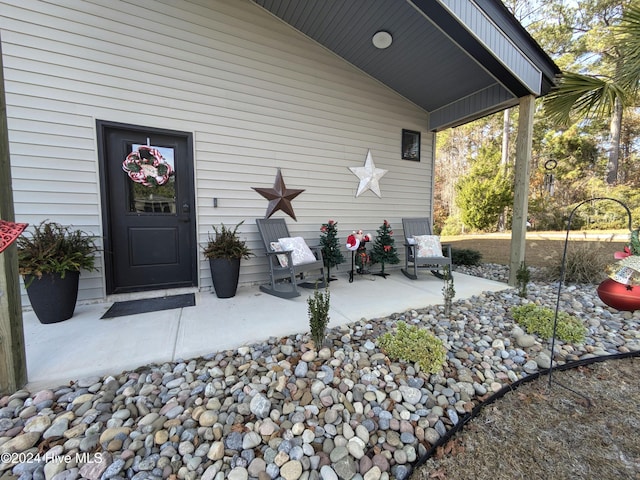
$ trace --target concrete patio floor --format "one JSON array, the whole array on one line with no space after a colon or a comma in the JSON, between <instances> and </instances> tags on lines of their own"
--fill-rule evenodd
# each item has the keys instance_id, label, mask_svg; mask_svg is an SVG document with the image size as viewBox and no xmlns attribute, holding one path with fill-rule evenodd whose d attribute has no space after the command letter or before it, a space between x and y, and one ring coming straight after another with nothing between
<instances>
[{"instance_id":1,"label":"concrete patio floor","mask_svg":"<svg viewBox=\"0 0 640 480\"><path fill-rule=\"evenodd\" d=\"M261 292L257 286L239 287L236 297L221 300L211 291L195 292L196 306L106 319L100 318L115 301L136 298L131 296L112 299L107 303L78 304L72 319L54 324L41 324L30 309L23 312L28 375L28 389L33 391L47 387L55 387L89 376L115 375L144 365L189 359L266 340L271 336L280 337L309 331L307 300L314 290L302 289L302 295L294 299L282 299ZM386 278L370 275L359 275L349 284L347 272L331 272L339 280L331 282L330 328L364 319L369 319L443 303L442 281L426 272L413 282L396 269ZM506 284L454 272L455 300L465 299L486 291L496 291L508 288ZM153 291L152 296L184 294L185 290L165 292Z\"/></svg>"}]
</instances>

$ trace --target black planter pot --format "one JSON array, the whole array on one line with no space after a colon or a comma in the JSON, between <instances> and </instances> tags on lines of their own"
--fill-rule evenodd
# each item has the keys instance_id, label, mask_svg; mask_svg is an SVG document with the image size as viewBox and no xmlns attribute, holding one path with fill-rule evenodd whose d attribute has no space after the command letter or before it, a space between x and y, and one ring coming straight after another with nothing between
<instances>
[{"instance_id":1,"label":"black planter pot","mask_svg":"<svg viewBox=\"0 0 640 480\"><path fill-rule=\"evenodd\" d=\"M40 322L44 324L57 323L68 319L72 317L74 312L77 298L80 271L67 271L64 278L61 278L60 274L43 274L40 278L30 275L24 275L24 281L29 299L32 307Z\"/></svg>"},{"instance_id":2,"label":"black planter pot","mask_svg":"<svg viewBox=\"0 0 640 480\"><path fill-rule=\"evenodd\" d=\"M209 259L211 274L215 291L218 298L229 298L235 296L238 284L240 265L240 258L231 260L222 258L216 259Z\"/></svg>"}]
</instances>

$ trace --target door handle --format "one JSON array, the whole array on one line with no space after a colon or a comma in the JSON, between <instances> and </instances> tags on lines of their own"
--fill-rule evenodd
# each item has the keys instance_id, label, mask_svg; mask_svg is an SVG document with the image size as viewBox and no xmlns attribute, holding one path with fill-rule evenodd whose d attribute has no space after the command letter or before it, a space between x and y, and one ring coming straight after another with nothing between
<instances>
[{"instance_id":1,"label":"door handle","mask_svg":"<svg viewBox=\"0 0 640 480\"><path fill-rule=\"evenodd\" d=\"M181 207L182 211L182 215L179 216L179 221L184 222L190 222L190 205L186 202L184 202Z\"/></svg>"}]
</instances>

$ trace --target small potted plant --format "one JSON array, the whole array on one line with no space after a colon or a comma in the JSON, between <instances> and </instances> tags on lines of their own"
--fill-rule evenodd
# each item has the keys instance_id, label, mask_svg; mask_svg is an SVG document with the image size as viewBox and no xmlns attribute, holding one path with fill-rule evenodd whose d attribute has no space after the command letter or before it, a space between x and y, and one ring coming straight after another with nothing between
<instances>
[{"instance_id":1,"label":"small potted plant","mask_svg":"<svg viewBox=\"0 0 640 480\"><path fill-rule=\"evenodd\" d=\"M42 221L30 235L23 235L17 240L19 272L23 277L25 287L32 307L40 322L44 324L59 322L71 318L74 312L78 291L79 276L81 270L91 271L96 269L94 265L95 254L98 250L93 237L80 230L73 230L69 227L54 222Z\"/></svg>"},{"instance_id":2,"label":"small potted plant","mask_svg":"<svg viewBox=\"0 0 640 480\"><path fill-rule=\"evenodd\" d=\"M229 298L235 296L237 288L239 276L240 264L241 259L248 259L253 255L247 246L245 241L240 239L237 233L237 229L243 224L243 220L232 229L227 227L223 224L219 227L213 225L214 235L209 235L208 242L203 250L204 257L209 259L212 279L216 295L220 298Z\"/></svg>"}]
</instances>

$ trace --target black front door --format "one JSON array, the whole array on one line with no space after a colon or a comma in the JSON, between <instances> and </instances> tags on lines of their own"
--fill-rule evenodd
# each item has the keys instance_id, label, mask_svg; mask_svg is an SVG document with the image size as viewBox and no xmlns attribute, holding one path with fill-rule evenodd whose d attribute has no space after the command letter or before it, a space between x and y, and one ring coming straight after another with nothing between
<instances>
[{"instance_id":1,"label":"black front door","mask_svg":"<svg viewBox=\"0 0 640 480\"><path fill-rule=\"evenodd\" d=\"M154 129L114 123L97 121L101 178L107 294L166 288L188 287L197 285L197 259L198 249L195 234L195 224L192 135L188 133Z\"/></svg>"}]
</instances>

